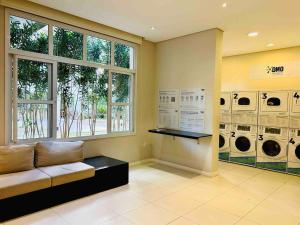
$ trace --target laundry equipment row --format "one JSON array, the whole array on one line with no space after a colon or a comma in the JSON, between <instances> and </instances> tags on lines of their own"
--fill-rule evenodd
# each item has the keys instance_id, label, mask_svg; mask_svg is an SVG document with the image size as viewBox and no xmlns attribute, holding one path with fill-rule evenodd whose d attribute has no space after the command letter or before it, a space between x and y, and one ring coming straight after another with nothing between
<instances>
[{"instance_id":1,"label":"laundry equipment row","mask_svg":"<svg viewBox=\"0 0 300 225\"><path fill-rule=\"evenodd\" d=\"M296 174L300 174L300 91L262 91L258 92L254 91L226 92L221 94L220 104L221 104L219 147L219 158L222 160L254 166L267 169Z\"/></svg>"}]
</instances>

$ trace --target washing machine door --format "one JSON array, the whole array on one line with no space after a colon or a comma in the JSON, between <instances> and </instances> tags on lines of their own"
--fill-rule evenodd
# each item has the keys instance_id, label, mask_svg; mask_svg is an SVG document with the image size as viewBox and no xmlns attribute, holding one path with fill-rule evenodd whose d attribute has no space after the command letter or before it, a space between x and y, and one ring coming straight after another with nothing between
<instances>
[{"instance_id":1,"label":"washing machine door","mask_svg":"<svg viewBox=\"0 0 300 225\"><path fill-rule=\"evenodd\" d=\"M273 140L268 140L264 142L262 146L262 149L265 155L266 154L267 156L274 157L275 157L279 155L281 151L282 150L280 145L277 141Z\"/></svg>"},{"instance_id":2,"label":"washing machine door","mask_svg":"<svg viewBox=\"0 0 300 225\"><path fill-rule=\"evenodd\" d=\"M225 139L223 135L219 135L219 148L223 148L225 144Z\"/></svg>"},{"instance_id":3,"label":"washing machine door","mask_svg":"<svg viewBox=\"0 0 300 225\"><path fill-rule=\"evenodd\" d=\"M250 150L251 146L251 142L250 141L247 137L243 136L238 137L235 141L235 146L238 150L242 152L246 152Z\"/></svg>"},{"instance_id":4,"label":"washing machine door","mask_svg":"<svg viewBox=\"0 0 300 225\"><path fill-rule=\"evenodd\" d=\"M296 160L300 160L300 143L295 149L295 157L298 159Z\"/></svg>"}]
</instances>

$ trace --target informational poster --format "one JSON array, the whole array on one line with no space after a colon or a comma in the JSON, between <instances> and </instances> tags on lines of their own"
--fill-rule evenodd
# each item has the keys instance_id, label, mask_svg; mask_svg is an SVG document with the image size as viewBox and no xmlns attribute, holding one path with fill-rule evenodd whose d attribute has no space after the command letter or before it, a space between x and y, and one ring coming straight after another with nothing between
<instances>
[{"instance_id":1,"label":"informational poster","mask_svg":"<svg viewBox=\"0 0 300 225\"><path fill-rule=\"evenodd\" d=\"M177 89L174 89L170 90L160 90L159 93L159 108L178 108L178 102L179 90Z\"/></svg>"},{"instance_id":2,"label":"informational poster","mask_svg":"<svg viewBox=\"0 0 300 225\"><path fill-rule=\"evenodd\" d=\"M204 123L205 119L204 115L204 111L198 110L194 110L190 109L186 110L181 109L180 114L180 122L179 126L180 130L188 131L193 132L202 132L204 128Z\"/></svg>"},{"instance_id":3,"label":"informational poster","mask_svg":"<svg viewBox=\"0 0 300 225\"><path fill-rule=\"evenodd\" d=\"M176 109L170 109L164 108L166 109L160 108L159 111L159 122L158 127L161 128L178 129L178 110Z\"/></svg>"},{"instance_id":4,"label":"informational poster","mask_svg":"<svg viewBox=\"0 0 300 225\"><path fill-rule=\"evenodd\" d=\"M183 109L188 109L186 108L195 109L205 109L205 89L185 89L180 91L180 107Z\"/></svg>"},{"instance_id":5,"label":"informational poster","mask_svg":"<svg viewBox=\"0 0 300 225\"><path fill-rule=\"evenodd\" d=\"M161 128L165 128L195 132L201 132L204 130L205 112L205 89L197 89L186 89L180 90L176 89L168 90L159 90L159 103L158 118L159 116L158 127Z\"/></svg>"}]
</instances>

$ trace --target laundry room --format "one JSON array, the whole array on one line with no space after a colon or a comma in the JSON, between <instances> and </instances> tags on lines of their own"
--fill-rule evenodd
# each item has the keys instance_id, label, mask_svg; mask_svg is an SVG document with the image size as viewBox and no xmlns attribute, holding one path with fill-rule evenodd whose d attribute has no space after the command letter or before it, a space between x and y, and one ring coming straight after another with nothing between
<instances>
[{"instance_id":1,"label":"laundry room","mask_svg":"<svg viewBox=\"0 0 300 225\"><path fill-rule=\"evenodd\" d=\"M219 160L270 170L297 175L300 175L300 92L299 88L300 80L300 47L293 47L276 50L272 50L274 44L267 46L266 51L223 57L221 81L220 116L219 155Z\"/></svg>"}]
</instances>

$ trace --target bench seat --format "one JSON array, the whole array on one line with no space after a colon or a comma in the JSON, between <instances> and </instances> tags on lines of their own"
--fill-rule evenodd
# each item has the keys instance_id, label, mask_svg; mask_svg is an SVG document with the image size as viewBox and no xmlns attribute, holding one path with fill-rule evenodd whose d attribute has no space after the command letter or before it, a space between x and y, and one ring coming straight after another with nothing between
<instances>
[{"instance_id":1,"label":"bench seat","mask_svg":"<svg viewBox=\"0 0 300 225\"><path fill-rule=\"evenodd\" d=\"M4 174L0 175L0 199L3 199L18 195L19 195L35 191L47 188L51 186L51 178L46 174L37 169L33 169L31 170L25 171L6 174Z\"/></svg>"},{"instance_id":2,"label":"bench seat","mask_svg":"<svg viewBox=\"0 0 300 225\"><path fill-rule=\"evenodd\" d=\"M71 163L67 164L57 165L42 167L37 168L42 172L46 174L50 177L51 177L51 186L56 186L76 181L92 177L95 175L95 168L91 166L81 162L77 162L75 163Z\"/></svg>"}]
</instances>

